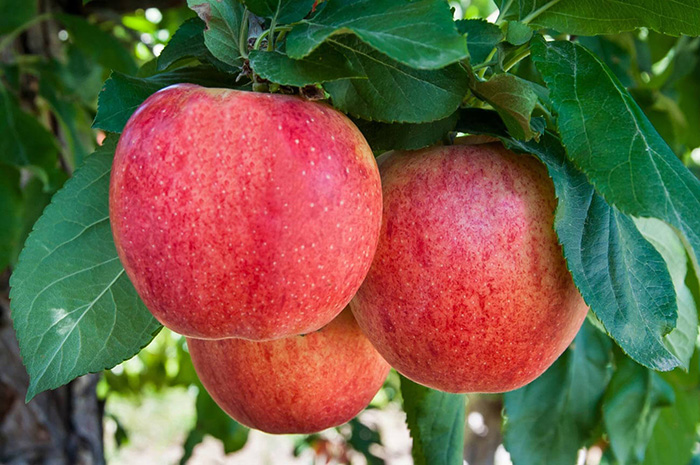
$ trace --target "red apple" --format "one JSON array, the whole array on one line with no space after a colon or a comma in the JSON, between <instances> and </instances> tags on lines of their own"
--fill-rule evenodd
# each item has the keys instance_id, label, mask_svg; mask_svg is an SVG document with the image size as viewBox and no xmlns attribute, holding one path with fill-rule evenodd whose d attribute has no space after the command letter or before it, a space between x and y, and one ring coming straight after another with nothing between
<instances>
[{"instance_id":1,"label":"red apple","mask_svg":"<svg viewBox=\"0 0 700 465\"><path fill-rule=\"evenodd\" d=\"M213 339L231 337L265 340L314 331L328 323L345 307L367 274L376 245L381 221L381 187L377 166L368 143L349 119L331 107L295 97L199 87L189 84L172 86L149 97L128 121L117 147L110 181L110 220L118 254L131 281L148 308L165 326L187 336Z\"/></svg>"},{"instance_id":2,"label":"red apple","mask_svg":"<svg viewBox=\"0 0 700 465\"><path fill-rule=\"evenodd\" d=\"M371 269L351 305L360 326L384 358L401 373L420 384L448 392L501 392L515 389L533 380L547 369L572 341L587 313L587 308L568 272L553 227L553 215L556 204L553 185L544 166L532 156L514 154L498 144L430 148L414 152L395 152L383 155L379 162L383 191L384 213L379 243Z\"/></svg>"},{"instance_id":3,"label":"red apple","mask_svg":"<svg viewBox=\"0 0 700 465\"><path fill-rule=\"evenodd\" d=\"M202 383L221 408L242 424L270 433L312 433L347 422L365 408L382 385L390 368L359 329L350 311L346 310L328 325L317 332L270 341L248 341L240 339L207 340L187 339L193 363Z\"/></svg>"}]
</instances>

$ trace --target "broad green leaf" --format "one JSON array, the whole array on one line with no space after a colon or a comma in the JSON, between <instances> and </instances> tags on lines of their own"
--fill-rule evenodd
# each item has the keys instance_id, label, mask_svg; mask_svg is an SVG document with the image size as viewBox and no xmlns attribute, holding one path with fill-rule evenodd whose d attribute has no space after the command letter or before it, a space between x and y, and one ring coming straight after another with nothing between
<instances>
[{"instance_id":1,"label":"broad green leaf","mask_svg":"<svg viewBox=\"0 0 700 465\"><path fill-rule=\"evenodd\" d=\"M366 75L367 79L346 79L326 83L324 87L331 96L333 105L345 112L364 119L386 122L420 123L434 121L447 117L457 109L468 90L467 73L457 64L438 70L418 70L398 63L369 46L353 36L346 35L331 38L326 43L348 59L352 67Z\"/></svg>"},{"instance_id":2,"label":"broad green leaf","mask_svg":"<svg viewBox=\"0 0 700 465\"><path fill-rule=\"evenodd\" d=\"M188 6L202 19L207 26L204 32L204 41L207 48L216 58L229 65L239 68L243 65L239 44L244 12L244 5L236 0L187 0ZM248 44L243 44L246 48Z\"/></svg>"},{"instance_id":3,"label":"broad green leaf","mask_svg":"<svg viewBox=\"0 0 700 465\"><path fill-rule=\"evenodd\" d=\"M599 57L610 69L625 87L632 86L634 81L631 75L632 63L630 52L619 43L620 36L593 36L591 37L579 37L578 41Z\"/></svg>"},{"instance_id":4,"label":"broad green leaf","mask_svg":"<svg viewBox=\"0 0 700 465\"><path fill-rule=\"evenodd\" d=\"M0 163L0 217L2 220L0 223L0 271L4 270L11 262L20 240L22 229L22 219L24 207L22 195L20 188L20 172L13 167Z\"/></svg>"},{"instance_id":5,"label":"broad green leaf","mask_svg":"<svg viewBox=\"0 0 700 465\"><path fill-rule=\"evenodd\" d=\"M641 462L644 458L646 448L662 408L671 405L674 401L674 392L671 386L658 374L636 363L627 357L621 356L616 358L618 365L603 399L603 416L605 428L613 453L621 465Z\"/></svg>"},{"instance_id":6,"label":"broad green leaf","mask_svg":"<svg viewBox=\"0 0 700 465\"><path fill-rule=\"evenodd\" d=\"M23 361L30 376L27 401L43 390L56 388L81 375L109 368L134 355L150 341L160 326L144 306L122 268L113 243L108 214L109 174L116 141L112 138L97 150L54 197L27 240L11 279L11 303L12 317Z\"/></svg>"},{"instance_id":7,"label":"broad green leaf","mask_svg":"<svg viewBox=\"0 0 700 465\"><path fill-rule=\"evenodd\" d=\"M689 258L682 242L673 229L665 223L656 219L635 218L635 224L642 234L659 252L667 264L677 296L678 318L676 328L664 337L666 345L671 351L675 355L683 362L682 367L688 371L691 358L693 354L698 334L698 316L696 303L690 290L686 284L686 279L689 269Z\"/></svg>"},{"instance_id":8,"label":"broad green leaf","mask_svg":"<svg viewBox=\"0 0 700 465\"><path fill-rule=\"evenodd\" d=\"M232 71L236 69L214 57L205 44L204 39L204 34L206 27L205 23L198 17L193 17L184 22L178 29L158 57L156 71L162 71L181 59L190 57L198 59L200 62L211 64L223 71Z\"/></svg>"},{"instance_id":9,"label":"broad green leaf","mask_svg":"<svg viewBox=\"0 0 700 465\"><path fill-rule=\"evenodd\" d=\"M483 81L472 74L470 81L472 92L479 98L489 103L500 115L507 127L511 135L518 139L528 140L538 135L531 128L530 122L532 113L538 100L537 95L528 82L512 74L496 74L487 81Z\"/></svg>"},{"instance_id":10,"label":"broad green leaf","mask_svg":"<svg viewBox=\"0 0 700 465\"><path fill-rule=\"evenodd\" d=\"M33 116L23 111L12 96L0 85L0 136L0 162L17 167L28 168L38 175L49 188L58 186L64 179L63 175L58 168L58 147L54 136Z\"/></svg>"},{"instance_id":11,"label":"broad green leaf","mask_svg":"<svg viewBox=\"0 0 700 465\"><path fill-rule=\"evenodd\" d=\"M287 53L292 58L299 59L308 55L332 35L352 32L367 44L398 62L420 69L434 69L443 67L467 57L468 53L464 36L460 35L457 31L447 2L431 0L328 0L319 6L319 10L316 15L294 27L287 37Z\"/></svg>"},{"instance_id":12,"label":"broad green leaf","mask_svg":"<svg viewBox=\"0 0 700 465\"><path fill-rule=\"evenodd\" d=\"M212 87L223 87L228 83L235 88L235 76L223 73L209 66L198 66L196 67L182 68L144 78L128 76L117 72L113 73L105 83L102 91L99 96L97 114L92 127L107 131L120 133L131 115L146 98L157 91L173 84L187 82Z\"/></svg>"},{"instance_id":13,"label":"broad green leaf","mask_svg":"<svg viewBox=\"0 0 700 465\"><path fill-rule=\"evenodd\" d=\"M528 385L503 395L506 414L504 445L517 465L554 465L575 463L578 451L591 436L592 431L601 420L600 403L612 374L612 345L610 339L586 321L580 330L570 348L542 375Z\"/></svg>"},{"instance_id":14,"label":"broad green leaf","mask_svg":"<svg viewBox=\"0 0 700 465\"><path fill-rule=\"evenodd\" d=\"M194 428L189 432L184 445L184 454L179 463L185 465L193 453L194 447L202 441L207 434L222 441L224 448L224 453L228 454L240 450L247 443L249 429L229 417L214 401L201 384L196 382L197 390L196 406L197 420Z\"/></svg>"},{"instance_id":15,"label":"broad green leaf","mask_svg":"<svg viewBox=\"0 0 700 465\"><path fill-rule=\"evenodd\" d=\"M446 134L454 129L458 118L458 113L456 112L446 118L432 122L419 124L403 123L383 123L361 120L354 121L363 134L374 151L379 152L391 150L414 150L433 145L443 139Z\"/></svg>"},{"instance_id":16,"label":"broad green leaf","mask_svg":"<svg viewBox=\"0 0 700 465\"><path fill-rule=\"evenodd\" d=\"M616 0L612 3L608 0L517 0L515 5L508 10L507 18L515 17L539 28L549 28L569 34L582 35L612 34L644 27L669 35L700 35L700 4L695 0L660 1L656 0Z\"/></svg>"},{"instance_id":17,"label":"broad green leaf","mask_svg":"<svg viewBox=\"0 0 700 465\"><path fill-rule=\"evenodd\" d=\"M9 33L23 25L37 15L37 0L27 0L18 2L9 0L0 1L0 36Z\"/></svg>"},{"instance_id":18,"label":"broad green leaf","mask_svg":"<svg viewBox=\"0 0 700 465\"><path fill-rule=\"evenodd\" d=\"M677 369L672 372L661 374L662 378L671 385L674 391L675 401L670 407L662 408L648 444L643 465L688 464L691 458L697 435L697 426L700 421L700 400L697 394L698 387L700 388L698 376L698 360L696 356L691 362L691 369L690 373L684 373Z\"/></svg>"},{"instance_id":19,"label":"broad green leaf","mask_svg":"<svg viewBox=\"0 0 700 465\"><path fill-rule=\"evenodd\" d=\"M687 148L681 144L682 135L688 131L687 123L685 116L674 99L655 89L646 88L642 89L631 89L630 93L658 133L668 144L675 154L682 155Z\"/></svg>"},{"instance_id":20,"label":"broad green leaf","mask_svg":"<svg viewBox=\"0 0 700 465\"><path fill-rule=\"evenodd\" d=\"M256 15L268 18L276 18L278 24L283 24L292 23L300 20L306 16L311 10L316 0L243 0L248 9Z\"/></svg>"},{"instance_id":21,"label":"broad green leaf","mask_svg":"<svg viewBox=\"0 0 700 465\"><path fill-rule=\"evenodd\" d=\"M90 57L96 62L109 69L129 74L135 73L137 68L136 63L127 49L121 42L112 35L104 31L97 26L90 23L81 17L67 14L59 14L57 17L67 30L73 43L85 54Z\"/></svg>"},{"instance_id":22,"label":"broad green leaf","mask_svg":"<svg viewBox=\"0 0 700 465\"><path fill-rule=\"evenodd\" d=\"M639 217L656 217L679 229L688 241L696 258L700 256L700 182L682 163L659 135L634 100L606 66L582 46L568 42L548 42L537 40L532 46L533 58L550 91L550 96L558 115L557 124L569 157L587 176L601 195L622 212Z\"/></svg>"},{"instance_id":23,"label":"broad green leaf","mask_svg":"<svg viewBox=\"0 0 700 465\"><path fill-rule=\"evenodd\" d=\"M533 37L533 30L527 25L518 21L510 21L505 24L505 40L511 44L518 46L526 43Z\"/></svg>"},{"instance_id":24,"label":"broad green leaf","mask_svg":"<svg viewBox=\"0 0 700 465\"><path fill-rule=\"evenodd\" d=\"M168 85L158 82L154 82L146 78L133 77L114 72L105 83L102 91L99 95L98 108L93 127L102 129L111 132L121 133L129 118L138 107L142 103L153 93Z\"/></svg>"},{"instance_id":25,"label":"broad green leaf","mask_svg":"<svg viewBox=\"0 0 700 465\"><path fill-rule=\"evenodd\" d=\"M461 465L463 453L466 395L447 393L434 390L418 384L402 376L401 381L401 390L407 423L413 440L412 453L415 465Z\"/></svg>"},{"instance_id":26,"label":"broad green leaf","mask_svg":"<svg viewBox=\"0 0 700 465\"><path fill-rule=\"evenodd\" d=\"M467 132L492 134L501 138L509 149L534 154L546 165L553 181L558 202L554 225L569 269L583 297L610 334L625 352L640 363L656 370L670 370L683 364L674 353L665 336L675 327L677 316L676 296L671 277L662 256L640 233L632 219L606 203L580 171L568 160L560 141L547 132L540 138L540 142L523 142L508 136L502 123L495 121L493 112L464 111L456 129Z\"/></svg>"},{"instance_id":27,"label":"broad green leaf","mask_svg":"<svg viewBox=\"0 0 700 465\"><path fill-rule=\"evenodd\" d=\"M12 264L16 263L24 243L26 239L31 232L34 225L50 202L53 192L46 192L42 181L36 176L32 176L25 184L22 189L22 195L24 207L22 214L22 226L20 238L17 244L18 247L14 250L12 258Z\"/></svg>"},{"instance_id":28,"label":"broad green leaf","mask_svg":"<svg viewBox=\"0 0 700 465\"><path fill-rule=\"evenodd\" d=\"M610 334L625 352L644 365L659 370L669 370L682 364L664 337L675 327L677 316L676 297L671 279L663 258L640 233L631 219L604 201L587 181L584 175L569 163L562 163L564 152L547 138L547 154L532 145L521 148L535 153L545 162L554 181L558 204L555 220L555 229L562 244L567 264L582 295ZM555 159L544 159L558 151Z\"/></svg>"},{"instance_id":29,"label":"broad green leaf","mask_svg":"<svg viewBox=\"0 0 700 465\"><path fill-rule=\"evenodd\" d=\"M344 54L338 52L331 47L324 45L306 57L298 60L292 59L278 51L270 52L253 50L249 53L250 64L256 74L262 78L278 84L301 87L309 85L347 78L360 78L364 77L361 71L353 69L351 64Z\"/></svg>"},{"instance_id":30,"label":"broad green leaf","mask_svg":"<svg viewBox=\"0 0 700 465\"><path fill-rule=\"evenodd\" d=\"M457 20L456 24L459 32L467 35L467 46L470 57L470 62L472 66L482 63L487 59L497 44L503 40L503 34L501 30L498 26L483 19L470 19L468 20Z\"/></svg>"}]
</instances>

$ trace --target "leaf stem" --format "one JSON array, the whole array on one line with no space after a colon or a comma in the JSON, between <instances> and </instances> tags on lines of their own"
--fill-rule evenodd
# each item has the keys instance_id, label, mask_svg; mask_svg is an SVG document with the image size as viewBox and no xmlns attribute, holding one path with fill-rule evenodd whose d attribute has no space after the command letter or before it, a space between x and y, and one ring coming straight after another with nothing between
<instances>
[{"instance_id":1,"label":"leaf stem","mask_svg":"<svg viewBox=\"0 0 700 465\"><path fill-rule=\"evenodd\" d=\"M523 59L529 56L531 52L529 48L527 48L522 51L518 53L505 63L504 62L503 68L505 72L509 71L510 69Z\"/></svg>"},{"instance_id":2,"label":"leaf stem","mask_svg":"<svg viewBox=\"0 0 700 465\"><path fill-rule=\"evenodd\" d=\"M277 43L281 42L286 35L292 28L290 27L285 27L281 28L276 29L280 32L277 38Z\"/></svg>"},{"instance_id":3,"label":"leaf stem","mask_svg":"<svg viewBox=\"0 0 700 465\"><path fill-rule=\"evenodd\" d=\"M496 20L496 24L500 24L502 18L507 12L510 8L512 6L513 0L508 0L507 2L502 9L499 10L499 12L498 16Z\"/></svg>"},{"instance_id":4,"label":"leaf stem","mask_svg":"<svg viewBox=\"0 0 700 465\"><path fill-rule=\"evenodd\" d=\"M489 60L482 63L478 65L472 67L472 70L475 71L482 70L489 67L490 66L497 64L497 61L493 60ZM479 76L482 77L484 76Z\"/></svg>"},{"instance_id":5,"label":"leaf stem","mask_svg":"<svg viewBox=\"0 0 700 465\"><path fill-rule=\"evenodd\" d=\"M528 15L520 22L527 24L544 12L553 6L560 2L560 0L552 0L538 9L533 11Z\"/></svg>"},{"instance_id":6,"label":"leaf stem","mask_svg":"<svg viewBox=\"0 0 700 465\"><path fill-rule=\"evenodd\" d=\"M292 29L290 26L278 26L273 32L272 28L263 31L260 35L256 40L254 44L254 49L259 50L263 40L269 35L278 32L280 33L277 39L277 43L283 38L286 33Z\"/></svg>"},{"instance_id":7,"label":"leaf stem","mask_svg":"<svg viewBox=\"0 0 700 465\"><path fill-rule=\"evenodd\" d=\"M248 29L249 9L245 8L241 22L241 25L239 35L239 51L242 57L246 59L248 58L248 42L247 37Z\"/></svg>"},{"instance_id":8,"label":"leaf stem","mask_svg":"<svg viewBox=\"0 0 700 465\"><path fill-rule=\"evenodd\" d=\"M496 54L498 49L494 47L486 58L485 63L476 67L472 69L475 70L479 70L479 74L478 72L479 77L483 78L486 72L486 68L491 64L495 64L497 63L493 62L493 58ZM487 65L488 66L483 66L483 65Z\"/></svg>"},{"instance_id":9,"label":"leaf stem","mask_svg":"<svg viewBox=\"0 0 700 465\"><path fill-rule=\"evenodd\" d=\"M272 29L270 29L263 31L257 38L253 46L254 50L259 50L261 44L264 38L267 37L271 30Z\"/></svg>"}]
</instances>

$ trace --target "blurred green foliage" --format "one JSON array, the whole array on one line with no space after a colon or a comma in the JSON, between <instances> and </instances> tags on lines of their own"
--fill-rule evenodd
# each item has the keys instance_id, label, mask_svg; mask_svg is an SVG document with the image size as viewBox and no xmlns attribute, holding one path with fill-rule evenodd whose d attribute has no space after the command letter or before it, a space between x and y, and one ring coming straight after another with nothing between
<instances>
[{"instance_id":1,"label":"blurred green foliage","mask_svg":"<svg viewBox=\"0 0 700 465\"><path fill-rule=\"evenodd\" d=\"M105 136L91 127L97 111L97 96L113 69L129 75L129 79L145 78L156 72L156 59L183 22L196 16L186 5L161 11L154 8L108 14L38 16L35 2L0 2L0 50L6 58L0 61L0 128L4 136L0 141L0 215L7 219L0 227L0 269L14 265L25 238L53 194ZM700 60L700 38L672 37L643 29L609 36L579 37L578 41L599 56L628 89L672 149L696 173L700 171ZM182 444L181 464L186 462L197 445L208 435L220 440L227 454L245 446L249 431L222 412L198 382L183 338L165 329L135 357L105 372L97 392L107 403L105 421L115 426L110 431L117 447L128 445L130 432L118 409L110 410L110 398L138 406L145 396L176 392L191 400L194 416ZM700 414L698 410L698 362L696 353L688 373L677 371L657 376L626 358L621 358L614 380L627 376L636 382L613 382L614 391L608 391L607 406L631 397L623 390L633 388L637 404L627 404L624 410L647 409L637 431L621 431L622 435L602 436L600 424L595 432L606 448L604 463L616 463L612 450L634 462L665 464L669 451L678 452L674 457L683 465L690 452L673 450L678 441L675 431L681 431L684 446L698 443L695 420ZM377 428L355 419L336 429L332 440L327 433L296 437L295 452L313 451L314 455L348 461L353 453L362 454L370 465L385 463L378 452L383 440ZM51 20L58 24L59 50L53 54L24 50L15 40L33 24ZM450 2L458 19L485 18L497 11L492 0L463 0ZM402 402L399 376L393 370L369 409L380 409ZM543 83L530 59L524 59L513 70L520 78ZM627 424L634 411L619 418L609 414L605 421ZM519 42L517 23L513 23L509 40ZM543 106L534 111L547 119L552 117ZM505 56L518 50L504 46L499 51ZM691 463L700 465L700 455L694 456Z\"/></svg>"}]
</instances>

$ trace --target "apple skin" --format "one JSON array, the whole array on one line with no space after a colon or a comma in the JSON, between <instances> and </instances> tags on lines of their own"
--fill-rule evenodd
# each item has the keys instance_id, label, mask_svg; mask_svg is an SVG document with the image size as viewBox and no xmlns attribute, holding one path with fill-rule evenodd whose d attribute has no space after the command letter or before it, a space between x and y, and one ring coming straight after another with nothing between
<instances>
[{"instance_id":1,"label":"apple skin","mask_svg":"<svg viewBox=\"0 0 700 465\"><path fill-rule=\"evenodd\" d=\"M569 345L586 317L587 308L569 273L553 228L553 215L556 205L553 184L544 166L532 156L514 154L499 144L438 147L412 152L390 152L378 158L383 187L384 214L379 244L368 276L350 305L361 328L386 360L402 374L418 383L447 392L505 392L525 385L545 371Z\"/></svg>"},{"instance_id":2,"label":"apple skin","mask_svg":"<svg viewBox=\"0 0 700 465\"><path fill-rule=\"evenodd\" d=\"M208 340L186 339L195 369L202 383L220 407L238 422L255 429L276 434L308 434L345 423L366 407L383 384L390 368L359 328L348 308L329 324L317 332L270 341L257 342L238 339Z\"/></svg>"},{"instance_id":3,"label":"apple skin","mask_svg":"<svg viewBox=\"0 0 700 465\"><path fill-rule=\"evenodd\" d=\"M149 97L130 118L119 141L112 168L110 190L110 220L118 255L136 290L155 317L168 328L182 335L208 339L237 337L255 340L267 340L314 331L328 323L347 305L368 271L378 238L381 221L381 185L375 159L364 137L347 117L328 106L295 97L199 87L185 83L167 88Z\"/></svg>"}]
</instances>

